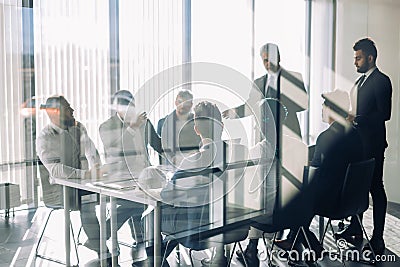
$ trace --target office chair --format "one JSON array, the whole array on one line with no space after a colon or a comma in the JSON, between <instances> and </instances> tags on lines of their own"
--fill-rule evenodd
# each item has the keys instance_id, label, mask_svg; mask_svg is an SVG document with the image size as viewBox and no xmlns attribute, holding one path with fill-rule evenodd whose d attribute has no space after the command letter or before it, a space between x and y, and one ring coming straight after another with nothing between
<instances>
[{"instance_id":1,"label":"office chair","mask_svg":"<svg viewBox=\"0 0 400 267\"><path fill-rule=\"evenodd\" d=\"M35 257L42 258L42 259L58 263L64 265L66 265L66 263L60 260L43 255L39 253L39 250L43 236L50 218L54 211L59 210L64 208L61 206L54 206L46 205L47 208L51 209L48 215L47 216L45 223L40 235L35 251ZM75 254L76 252L77 263L78 264L74 266L79 266L79 258L78 254L77 247L78 246L76 242L72 224L70 224L70 227L74 244Z\"/></svg>"},{"instance_id":2,"label":"office chair","mask_svg":"<svg viewBox=\"0 0 400 267\"><path fill-rule=\"evenodd\" d=\"M49 174L46 168L40 163L39 169L43 194L43 202L47 208L51 209L47 217L43 228L36 246L35 253L35 257L65 265L66 263L58 259L52 258L45 255L40 254L39 250L43 236L50 218L54 211L59 210L64 208L62 200L63 195L62 186L50 184L49 179ZM79 198L77 190L71 189L69 190L73 190L71 196L73 200L70 211L74 211L79 209ZM79 258L77 250L77 245L72 225L71 223L70 227L73 239L75 252L77 259L77 267L79 264Z\"/></svg>"},{"instance_id":3,"label":"office chair","mask_svg":"<svg viewBox=\"0 0 400 267\"><path fill-rule=\"evenodd\" d=\"M162 263L164 263L166 259L166 253L170 245L171 241L174 241L174 244L181 244L185 247L189 249L189 256L192 267L194 267L193 255L192 252L195 251L199 251L211 248L234 243L234 246L228 260L228 265L229 267L237 244L243 256L244 254L243 249L240 242L246 239L248 235L249 227L248 223L239 222L233 226L231 224L228 228L223 226L219 228L203 230L199 230L193 229L193 233L185 235L183 238L177 238L174 234L167 235L167 240L168 240L163 258ZM208 208L204 208L204 212L208 212ZM246 267L247 266L246 259L244 259ZM189 217L194 213L190 213ZM199 229L203 228L199 225ZM206 228L208 227L204 225Z\"/></svg>"},{"instance_id":4,"label":"office chair","mask_svg":"<svg viewBox=\"0 0 400 267\"><path fill-rule=\"evenodd\" d=\"M261 216L252 220L251 226L263 231L262 239L266 249L268 266L271 267L275 266L272 262L272 254L276 239L277 233L286 229L298 229L291 249L293 249L300 235L303 235L307 248L312 249L312 247L305 231L304 226L308 227L308 226L314 215L314 190L317 189L308 186L311 180L315 178L319 173L317 167L305 166L303 174L303 188L289 203L282 207L275 207L273 213L268 216ZM266 234L270 234L273 233L271 248L269 250L266 238ZM276 197L280 197L278 193Z\"/></svg>"},{"instance_id":5,"label":"office chair","mask_svg":"<svg viewBox=\"0 0 400 267\"><path fill-rule=\"evenodd\" d=\"M341 220L351 216L356 216L359 224L368 243L371 248L371 244L364 227L358 214L365 212L369 206L369 194L370 186L372 181L375 163L375 158L371 159L349 164L346 173L345 179L341 190L341 194L336 206L335 210L328 211L324 212L320 211L316 211L316 215L322 216L328 218L328 222L324 230L324 233L320 242L323 246L323 242L329 225L334 237L335 233L331 221L334 220ZM376 255L372 249L373 259L372 261L366 263L374 264ZM340 254L341 250L336 241L336 244Z\"/></svg>"},{"instance_id":6,"label":"office chair","mask_svg":"<svg viewBox=\"0 0 400 267\"><path fill-rule=\"evenodd\" d=\"M179 218L187 224L187 230L182 230L184 234L169 233L167 237L167 241L162 263L164 263L169 246L172 240L176 244L178 243L189 249L189 254L191 266L194 266L192 252L203 250L223 245L234 243L233 252L229 255L228 266L230 264L237 244L243 255L243 250L240 241L247 239L249 228L249 222L238 222L233 224L225 225L227 218L234 219L236 214L234 209L229 209L226 190L226 181L234 182L238 175L233 167L229 170L225 169L223 173L218 167L204 169L197 171L180 171L175 174L173 181L180 179L197 177L212 181L213 187L205 186L201 186L197 188L191 188L190 193L190 200L183 198L181 203L175 203L175 209L180 209L180 214ZM212 226L215 218L210 218L210 212L219 204L223 205L223 214L217 219L221 224L217 223L217 227ZM176 200L176 195L179 195L179 188L174 188L170 193L164 192L162 196L164 200L169 199ZM223 198L217 198L221 192ZM210 192L217 194L213 197ZM209 200L219 200L216 202ZM194 202L196 206L191 206ZM192 202L194 198L196 201ZM217 213L215 216L219 217ZM175 219L179 216L175 216Z\"/></svg>"}]
</instances>

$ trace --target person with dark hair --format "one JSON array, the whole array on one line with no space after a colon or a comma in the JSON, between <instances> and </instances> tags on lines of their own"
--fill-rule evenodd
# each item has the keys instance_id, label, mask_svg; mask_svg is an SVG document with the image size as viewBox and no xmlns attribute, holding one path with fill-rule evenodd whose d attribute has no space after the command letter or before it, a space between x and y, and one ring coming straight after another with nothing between
<instances>
[{"instance_id":1,"label":"person with dark hair","mask_svg":"<svg viewBox=\"0 0 400 267\"><path fill-rule=\"evenodd\" d=\"M216 104L206 101L202 101L195 106L194 111L194 129L196 133L201 139L201 146L199 152L193 154L182 160L177 172L174 175L171 180L161 191L161 199L169 205L162 206L162 224L161 229L166 234L172 234L187 230L192 230L196 231L200 226L209 225L210 221L209 215L210 211L209 207L210 201L219 201L219 197L216 197L222 181L226 178L226 174L223 169L224 163L228 164L235 161L246 158L247 150L244 146L237 144L226 143L221 139L223 130L223 126L221 113ZM224 256L223 244L217 247L214 259L202 259L202 266L227 266L227 260ZM216 173L207 172L211 170L221 170ZM210 195L210 187L214 190L213 196Z\"/></svg>"},{"instance_id":2,"label":"person with dark hair","mask_svg":"<svg viewBox=\"0 0 400 267\"><path fill-rule=\"evenodd\" d=\"M161 142L160 138L155 131L145 112L138 114L135 109L135 100L131 92L124 90L119 90L112 97L112 109L115 113L106 121L100 125L99 130L100 136L104 146L105 158L108 169L108 177L127 178L137 179L144 168L151 166L147 150L147 145L150 144L157 152L161 153ZM131 231L136 243L140 245L138 248L142 246L144 232L141 217L145 209L145 205L122 199L117 199L117 212L122 214L117 219L118 229L130 218ZM132 257L135 259L140 249L132 250Z\"/></svg>"},{"instance_id":3,"label":"person with dark hair","mask_svg":"<svg viewBox=\"0 0 400 267\"><path fill-rule=\"evenodd\" d=\"M374 41L369 38L364 38L357 41L353 46L354 54L354 64L357 70L362 76L358 78L350 92L351 108L349 113L348 120L354 124L366 138L368 158L375 158L375 166L373 178L370 190L373 204L373 219L374 225L373 234L370 242L375 253L380 254L384 253L385 245L383 236L387 204L387 199L383 182L383 174L384 154L385 150L388 146L386 139L386 129L385 122L391 119L392 95L392 85L389 77L380 71L376 66L377 50ZM337 238L353 239L362 237L361 227L358 226L356 217L353 217L349 226L343 231L337 234ZM368 245L363 249L372 249Z\"/></svg>"},{"instance_id":4,"label":"person with dark hair","mask_svg":"<svg viewBox=\"0 0 400 267\"><path fill-rule=\"evenodd\" d=\"M161 138L164 154L166 158L166 162L170 163L176 166L179 166L181 160L189 154L198 151L200 143L200 138L194 131L194 123L193 114L191 111L193 104L193 94L188 90L182 90L177 93L175 103L176 109L168 115L158 121L157 132Z\"/></svg>"},{"instance_id":5,"label":"person with dark hair","mask_svg":"<svg viewBox=\"0 0 400 267\"><path fill-rule=\"evenodd\" d=\"M100 136L103 143L106 158L106 162L109 166L111 172L122 172L131 176L138 177L143 169L151 165L148 155L147 148L149 144L156 152L161 153L162 151L160 138L156 132L152 123L147 118L146 112L137 113L136 108L135 99L130 91L124 90L120 90L115 93L112 98L112 109L113 113L111 117L100 125L99 130Z\"/></svg>"},{"instance_id":6,"label":"person with dark hair","mask_svg":"<svg viewBox=\"0 0 400 267\"><path fill-rule=\"evenodd\" d=\"M45 110L50 120L50 124L43 129L36 140L38 156L45 168L40 168L41 172L41 176L45 175L49 180L50 187L43 189L44 198L51 202L50 204L56 206L63 205L62 185L52 184L52 178L75 179L85 179L98 178L102 176L101 161L97 150L86 129L80 122L76 121L73 114L74 110L63 96L52 96L47 99L46 103L41 105L41 109ZM88 248L95 251L100 255L100 227L95 213L96 201L82 202L79 208L83 228L88 238L84 245ZM79 199L80 198L91 193L83 190L78 190ZM111 258L107 261L111 264ZM45 178L41 177L42 181Z\"/></svg>"},{"instance_id":7,"label":"person with dark hair","mask_svg":"<svg viewBox=\"0 0 400 267\"><path fill-rule=\"evenodd\" d=\"M314 212L317 214L325 214L335 210L337 202L340 197L342 187L345 180L347 168L349 164L366 159L364 145L362 137L359 131L350 123L346 119L347 114L350 104L349 95L346 91L335 90L335 91L322 94L324 101L322 107L322 121L330 125L327 129L319 134L315 146L315 151L312 159L311 166L318 167L318 175L311 177L311 181L303 190L300 194L308 195L313 194ZM309 231L309 227L304 227L305 232L310 243L311 247L310 261L313 262L322 257L324 249L313 232ZM292 246L295 235L298 229L291 229L291 233L286 241L286 245L285 250L289 250ZM308 246L301 233L298 240L305 246ZM301 249L297 243L294 249L300 251ZM293 265L301 263L301 259L299 262L292 262Z\"/></svg>"}]
</instances>

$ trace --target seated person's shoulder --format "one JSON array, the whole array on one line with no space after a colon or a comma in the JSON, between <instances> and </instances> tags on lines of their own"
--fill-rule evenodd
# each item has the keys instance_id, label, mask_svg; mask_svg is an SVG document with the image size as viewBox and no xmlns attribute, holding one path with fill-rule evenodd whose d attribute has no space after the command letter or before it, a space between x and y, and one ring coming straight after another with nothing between
<instances>
[{"instance_id":1,"label":"seated person's shoulder","mask_svg":"<svg viewBox=\"0 0 400 267\"><path fill-rule=\"evenodd\" d=\"M197 152L188 156L182 160L179 167L177 168L180 170L185 170L192 169L200 167L198 162L201 158L201 153Z\"/></svg>"},{"instance_id":2,"label":"seated person's shoulder","mask_svg":"<svg viewBox=\"0 0 400 267\"><path fill-rule=\"evenodd\" d=\"M102 123L99 128L101 129L99 130L103 130L112 129L117 127L122 123L118 120L116 120L116 116L111 116L111 117Z\"/></svg>"}]
</instances>

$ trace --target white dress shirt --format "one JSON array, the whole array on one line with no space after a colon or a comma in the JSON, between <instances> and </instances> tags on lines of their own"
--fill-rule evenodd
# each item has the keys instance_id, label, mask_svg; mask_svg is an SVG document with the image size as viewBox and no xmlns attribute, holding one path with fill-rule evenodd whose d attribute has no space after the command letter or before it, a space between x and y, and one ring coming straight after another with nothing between
<instances>
[{"instance_id":1,"label":"white dress shirt","mask_svg":"<svg viewBox=\"0 0 400 267\"><path fill-rule=\"evenodd\" d=\"M365 77L361 84L360 85L358 84L362 76L357 79L357 81L352 88L350 92L350 105L351 103L350 111L349 113L355 116L356 114L357 116L357 99L358 91L366 81L368 78L376 68L377 67L373 67L363 74Z\"/></svg>"},{"instance_id":2,"label":"white dress shirt","mask_svg":"<svg viewBox=\"0 0 400 267\"><path fill-rule=\"evenodd\" d=\"M277 83L279 75L280 75L281 69L280 69L276 72L268 71L267 80L265 84L264 92L264 96L267 96L268 94L268 88L274 88L276 91L277 87Z\"/></svg>"},{"instance_id":3,"label":"white dress shirt","mask_svg":"<svg viewBox=\"0 0 400 267\"><path fill-rule=\"evenodd\" d=\"M68 179L73 178L84 179L86 173L90 167L97 163L102 164L97 150L93 142L88 135L85 127L81 123L77 122L75 126L70 127L65 130L51 123L43 129L36 140L37 152L40 159L48 171L51 177Z\"/></svg>"}]
</instances>

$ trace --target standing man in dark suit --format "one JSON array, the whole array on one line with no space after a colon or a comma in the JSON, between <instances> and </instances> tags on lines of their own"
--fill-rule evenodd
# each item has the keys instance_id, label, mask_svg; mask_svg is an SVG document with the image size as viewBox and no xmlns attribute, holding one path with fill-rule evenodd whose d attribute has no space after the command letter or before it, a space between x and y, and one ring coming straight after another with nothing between
<instances>
[{"instance_id":1,"label":"standing man in dark suit","mask_svg":"<svg viewBox=\"0 0 400 267\"><path fill-rule=\"evenodd\" d=\"M351 110L348 119L356 125L365 138L366 144L368 144L367 151L368 158L375 158L375 164L374 175L370 190L373 203L373 214L374 228L371 240L372 249L378 254L383 254L385 247L383 236L387 204L387 199L383 183L383 174L384 152L387 147L385 121L389 120L391 116L391 107L392 87L390 78L379 70L376 65L377 51L375 44L370 38L365 38L356 42L353 47L354 53L354 63L358 72L363 74L356 82L352 89L350 94L351 104ZM338 238L361 237L361 229L357 227L356 218L352 218L350 226L342 232L338 234ZM369 246L363 249L370 249Z\"/></svg>"},{"instance_id":2,"label":"standing man in dark suit","mask_svg":"<svg viewBox=\"0 0 400 267\"><path fill-rule=\"evenodd\" d=\"M257 114L262 106L262 100L267 99L273 115L276 116L276 104L280 103L281 119L281 123L291 131L283 129L283 133L293 137L299 137L301 140L301 131L297 116L297 112L305 111L308 106L308 97L301 78L301 74L284 69L280 65L280 54L278 46L272 43L268 43L260 48L260 54L262 61L267 73L255 80L246 103L234 108L226 110L222 113L223 117L233 119ZM264 118L266 114L259 114Z\"/></svg>"},{"instance_id":3,"label":"standing man in dark suit","mask_svg":"<svg viewBox=\"0 0 400 267\"><path fill-rule=\"evenodd\" d=\"M300 73L288 71L280 66L280 54L278 46L272 43L268 43L260 48L260 54L262 61L267 73L261 77L255 80L246 103L237 107L226 110L222 113L223 117L233 119L253 115L261 124L261 133L259 141L265 138L272 144L276 144L276 154L280 161L281 169L291 169L292 164L289 156L282 156L282 151L287 151L293 148L294 143L301 143L302 138L300 126L297 115L297 112L305 111L308 107L308 97ZM257 249L258 241L262 236L262 231L251 228L249 235L249 244L245 251L245 256L248 263L253 266L259 265L259 260L257 256ZM238 260L242 261L243 257L238 253ZM279 180L282 172L276 172Z\"/></svg>"}]
</instances>

